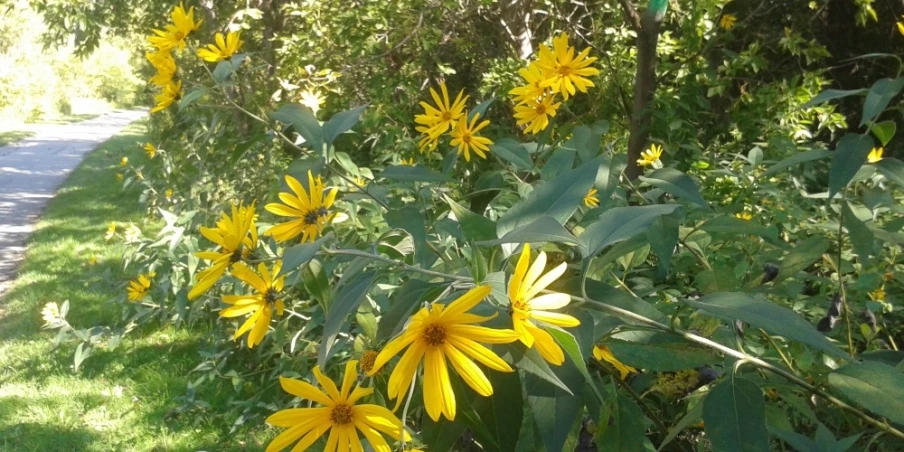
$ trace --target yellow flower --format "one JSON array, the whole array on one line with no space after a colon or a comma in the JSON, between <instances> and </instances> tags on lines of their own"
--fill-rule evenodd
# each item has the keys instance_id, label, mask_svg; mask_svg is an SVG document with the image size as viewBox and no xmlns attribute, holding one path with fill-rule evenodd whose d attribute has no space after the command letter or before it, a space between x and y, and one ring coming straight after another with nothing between
<instances>
[{"instance_id":1,"label":"yellow flower","mask_svg":"<svg viewBox=\"0 0 904 452\"><path fill-rule=\"evenodd\" d=\"M583 200L585 205L590 208L597 207L599 206L599 199L597 195L598 192L597 189L592 187L585 196Z\"/></svg>"},{"instance_id":2,"label":"yellow flower","mask_svg":"<svg viewBox=\"0 0 904 452\"><path fill-rule=\"evenodd\" d=\"M886 298L886 294L884 287L880 287L873 291L868 293L869 296L872 301L884 302Z\"/></svg>"},{"instance_id":3,"label":"yellow flower","mask_svg":"<svg viewBox=\"0 0 904 452\"><path fill-rule=\"evenodd\" d=\"M720 19L719 24L720 27L726 30L730 30L734 28L737 21L737 17L732 14L724 13Z\"/></svg>"},{"instance_id":4,"label":"yellow flower","mask_svg":"<svg viewBox=\"0 0 904 452\"><path fill-rule=\"evenodd\" d=\"M87 262L89 266L94 265L96 265L98 261L97 257L94 255L93 255L89 257L88 262Z\"/></svg>"},{"instance_id":5,"label":"yellow flower","mask_svg":"<svg viewBox=\"0 0 904 452\"><path fill-rule=\"evenodd\" d=\"M464 154L466 162L470 162L470 151L472 151L481 158L486 159L486 153L489 149L488 145L494 144L490 139L476 135L481 130L490 124L490 120L485 120L477 125L480 114L476 112L469 125L466 114L461 116L456 126L451 133L452 140L450 144L457 147L458 156Z\"/></svg>"},{"instance_id":6,"label":"yellow flower","mask_svg":"<svg viewBox=\"0 0 904 452\"><path fill-rule=\"evenodd\" d=\"M382 435L387 435L396 440L402 439L403 426L401 421L386 408L375 404L355 404L361 399L373 393L373 388L364 388L357 386L356 361L352 360L346 363L341 390L334 381L322 373L319 366L315 366L314 374L319 384L326 392L304 381L280 377L280 384L285 392L323 406L308 408L291 408L279 411L268 417L265 422L275 426L288 428L271 441L265 452L278 452L300 439L292 451L305 451L328 431L330 432L323 452L348 451L364 451L358 432L366 439L375 452L392 452L391 448ZM405 440L411 436L405 431Z\"/></svg>"},{"instance_id":7,"label":"yellow flower","mask_svg":"<svg viewBox=\"0 0 904 452\"><path fill-rule=\"evenodd\" d=\"M529 348L536 345L538 351L545 360L555 365L561 365L564 361L564 352L549 333L535 324L534 320L561 327L576 327L581 323L573 316L546 311L564 308L570 301L570 296L566 294L554 293L536 296L563 274L568 266L564 262L541 277L546 265L547 259L545 251L540 253L534 263L530 266L530 244L524 244L522 252L508 287L511 313L514 331L519 335L519 340Z\"/></svg>"},{"instance_id":8,"label":"yellow flower","mask_svg":"<svg viewBox=\"0 0 904 452\"><path fill-rule=\"evenodd\" d=\"M586 48L575 57L575 48L568 45L568 36L566 32L553 39L553 51L547 45L541 45L539 56L539 64L552 75L540 84L541 86L551 88L554 93L561 93L566 100L577 91L585 92L594 85L587 77L599 74L599 70L589 66L596 61L597 57L588 57L590 47Z\"/></svg>"},{"instance_id":9,"label":"yellow flower","mask_svg":"<svg viewBox=\"0 0 904 452\"><path fill-rule=\"evenodd\" d=\"M141 274L136 280L130 281L127 291L128 299L132 301L141 301L146 296L151 284L150 278L152 275Z\"/></svg>"},{"instance_id":10,"label":"yellow flower","mask_svg":"<svg viewBox=\"0 0 904 452\"><path fill-rule=\"evenodd\" d=\"M175 61L169 50L164 51L159 51L152 53L146 53L146 57L155 69L157 69L157 73L150 79L151 83L157 86L164 87L172 83L174 77L177 70Z\"/></svg>"},{"instance_id":11,"label":"yellow flower","mask_svg":"<svg viewBox=\"0 0 904 452\"><path fill-rule=\"evenodd\" d=\"M606 362L612 365L620 374L620 379L623 380L627 377L629 373L637 373L636 369L620 362L612 353L608 346L604 345L595 345L593 349L593 355L597 360Z\"/></svg>"},{"instance_id":12,"label":"yellow flower","mask_svg":"<svg viewBox=\"0 0 904 452\"><path fill-rule=\"evenodd\" d=\"M897 28L900 34L903 35L904 35L904 22L899 22L896 22ZM902 17L904 17L903 15Z\"/></svg>"},{"instance_id":13,"label":"yellow flower","mask_svg":"<svg viewBox=\"0 0 904 452\"><path fill-rule=\"evenodd\" d=\"M324 101L324 98L317 92L313 90L306 90L301 93L300 98L300 104L305 106L312 110L313 114L316 116Z\"/></svg>"},{"instance_id":14,"label":"yellow flower","mask_svg":"<svg viewBox=\"0 0 904 452\"><path fill-rule=\"evenodd\" d=\"M553 103L553 96L547 96L539 100L528 100L519 105L515 106L515 116L518 126L528 124L524 132L529 133L536 134L546 129L549 124L549 117L555 117L557 109L562 103Z\"/></svg>"},{"instance_id":15,"label":"yellow flower","mask_svg":"<svg viewBox=\"0 0 904 452\"><path fill-rule=\"evenodd\" d=\"M663 151L662 147L656 144L652 144L649 149L641 153L641 158L637 160L638 165L643 166L652 166L655 168L662 168L662 163L660 159L662 155Z\"/></svg>"},{"instance_id":16,"label":"yellow flower","mask_svg":"<svg viewBox=\"0 0 904 452\"><path fill-rule=\"evenodd\" d=\"M143 175L141 171L136 171L136 178L139 180L144 180Z\"/></svg>"},{"instance_id":17,"label":"yellow flower","mask_svg":"<svg viewBox=\"0 0 904 452\"><path fill-rule=\"evenodd\" d=\"M279 198L283 203L270 203L265 206L265 210L280 216L289 217L294 219L273 226L266 231L265 235L274 237L277 242L285 242L302 234L301 242L314 242L336 214L328 212L335 200L338 190L334 188L329 190L328 194L324 194L324 185L320 176L314 177L309 169L308 174L308 191L293 177L286 174L285 179L293 193L279 193Z\"/></svg>"},{"instance_id":18,"label":"yellow flower","mask_svg":"<svg viewBox=\"0 0 904 452\"><path fill-rule=\"evenodd\" d=\"M50 302L45 305L41 312L42 318L47 326L55 325L59 320L61 316L61 312L59 306L54 302Z\"/></svg>"},{"instance_id":19,"label":"yellow flower","mask_svg":"<svg viewBox=\"0 0 904 452\"><path fill-rule=\"evenodd\" d=\"M418 148L420 153L431 152L437 148L439 140L439 136L435 137L430 134L430 127L424 126L417 126L416 130L425 134L419 141Z\"/></svg>"},{"instance_id":20,"label":"yellow flower","mask_svg":"<svg viewBox=\"0 0 904 452\"><path fill-rule=\"evenodd\" d=\"M738 213L734 214L735 217L744 220L752 220L752 214L749 212L743 211Z\"/></svg>"},{"instance_id":21,"label":"yellow flower","mask_svg":"<svg viewBox=\"0 0 904 452\"><path fill-rule=\"evenodd\" d=\"M157 152L157 150L153 144L151 143L146 143L144 147L144 149L149 158L152 159L154 158Z\"/></svg>"},{"instance_id":22,"label":"yellow flower","mask_svg":"<svg viewBox=\"0 0 904 452\"><path fill-rule=\"evenodd\" d=\"M156 105L151 109L150 113L155 113L163 110L173 104L175 100L182 96L181 81L176 81L164 86L161 92L155 95L155 99Z\"/></svg>"},{"instance_id":23,"label":"yellow flower","mask_svg":"<svg viewBox=\"0 0 904 452\"><path fill-rule=\"evenodd\" d=\"M180 50L184 49L186 45L185 40L190 33L198 29L203 21L194 22L194 7L190 8L187 14L182 3L175 7L171 13L172 23L165 26L165 30L153 29L155 36L148 37L148 40L152 45L160 50L169 50L175 48Z\"/></svg>"},{"instance_id":24,"label":"yellow flower","mask_svg":"<svg viewBox=\"0 0 904 452\"><path fill-rule=\"evenodd\" d=\"M367 179L357 176L353 178L353 186L356 188L361 188L367 185Z\"/></svg>"},{"instance_id":25,"label":"yellow flower","mask_svg":"<svg viewBox=\"0 0 904 452\"><path fill-rule=\"evenodd\" d=\"M173 194L173 190L171 188L167 188L164 195L165 197L165 199L169 200L172 198Z\"/></svg>"},{"instance_id":26,"label":"yellow flower","mask_svg":"<svg viewBox=\"0 0 904 452\"><path fill-rule=\"evenodd\" d=\"M220 311L220 317L236 317L251 314L249 318L236 331L233 337L233 341L250 330L247 342L249 349L260 343L267 332L274 309L277 315L282 316L284 309L284 303L281 298L281 293L284 287L285 275L275 278L280 271L282 262L278 260L273 265L272 274L263 263L259 263L258 268L259 275L249 266L241 262L236 262L233 266L233 275L240 280L250 285L256 292L246 295L227 295L223 297L223 302L232 305Z\"/></svg>"},{"instance_id":27,"label":"yellow flower","mask_svg":"<svg viewBox=\"0 0 904 452\"><path fill-rule=\"evenodd\" d=\"M105 240L109 240L115 235L117 227L115 222L111 222L109 225L105 235Z\"/></svg>"},{"instance_id":28,"label":"yellow flower","mask_svg":"<svg viewBox=\"0 0 904 452\"><path fill-rule=\"evenodd\" d=\"M231 57L236 54L239 48L244 44L240 37L240 32L230 32L224 37L222 33L216 33L215 38L216 44L210 44L205 48L198 49L198 56L202 59L208 62L216 62L224 60Z\"/></svg>"},{"instance_id":29,"label":"yellow flower","mask_svg":"<svg viewBox=\"0 0 904 452\"><path fill-rule=\"evenodd\" d=\"M543 68L537 61L529 63L528 67L519 69L519 73L526 83L509 91L509 94L513 96L514 100L517 104L523 103L529 101L536 101L548 93L549 89L541 84L552 75L550 71L544 72Z\"/></svg>"},{"instance_id":30,"label":"yellow flower","mask_svg":"<svg viewBox=\"0 0 904 452\"><path fill-rule=\"evenodd\" d=\"M142 234L140 229L136 224L130 224L126 229L124 233L124 237L127 242L131 243L139 240Z\"/></svg>"},{"instance_id":31,"label":"yellow flower","mask_svg":"<svg viewBox=\"0 0 904 452\"><path fill-rule=\"evenodd\" d=\"M116 173L116 177L118 182L122 182L124 179L124 177L122 173Z\"/></svg>"},{"instance_id":32,"label":"yellow flower","mask_svg":"<svg viewBox=\"0 0 904 452\"><path fill-rule=\"evenodd\" d=\"M401 334L387 344L377 357L372 369L367 375L372 375L406 347L407 349L394 369L388 381L388 395L392 399L403 397L411 384L420 362L424 360L423 385L423 396L426 410L431 419L437 421L441 414L453 421L456 414L456 402L449 377L447 361L469 386L482 396L489 396L493 394L492 386L484 373L473 360L497 371L511 372L512 368L498 356L480 343L511 343L519 337L513 330L498 330L474 325L493 317L483 317L467 312L491 293L491 286L477 286L448 305L433 303L429 308L424 307L411 317L407 326Z\"/></svg>"},{"instance_id":33,"label":"yellow flower","mask_svg":"<svg viewBox=\"0 0 904 452\"><path fill-rule=\"evenodd\" d=\"M122 157L120 162L120 166L123 167L127 165L128 163L128 157Z\"/></svg>"},{"instance_id":34,"label":"yellow flower","mask_svg":"<svg viewBox=\"0 0 904 452\"><path fill-rule=\"evenodd\" d=\"M461 116L465 115L464 108L467 100L470 96L464 96L463 89L459 92L454 102L450 103L449 95L444 81L440 85L442 95L442 99L433 88L430 88L431 95L436 104L436 108L423 101L419 103L424 109L426 113L415 116L415 122L427 127L426 133L434 140L450 129L455 127L456 123Z\"/></svg>"},{"instance_id":35,"label":"yellow flower","mask_svg":"<svg viewBox=\"0 0 904 452\"><path fill-rule=\"evenodd\" d=\"M868 155L867 160L868 163L876 163L882 160L884 151L883 146L878 148L873 148Z\"/></svg>"},{"instance_id":36,"label":"yellow flower","mask_svg":"<svg viewBox=\"0 0 904 452\"><path fill-rule=\"evenodd\" d=\"M202 235L220 247L216 250L195 252L195 256L201 259L213 261L211 266L196 275L195 285L188 294L188 299L192 300L203 294L213 286L231 265L247 258L256 247L258 242L257 228L255 226L255 207L253 202L252 205L245 207L240 204L231 206L232 217L223 212L215 228L200 227L200 231Z\"/></svg>"},{"instance_id":37,"label":"yellow flower","mask_svg":"<svg viewBox=\"0 0 904 452\"><path fill-rule=\"evenodd\" d=\"M409 159L401 158L399 160L400 165L411 166L415 166L416 164L415 158L413 156Z\"/></svg>"}]
</instances>

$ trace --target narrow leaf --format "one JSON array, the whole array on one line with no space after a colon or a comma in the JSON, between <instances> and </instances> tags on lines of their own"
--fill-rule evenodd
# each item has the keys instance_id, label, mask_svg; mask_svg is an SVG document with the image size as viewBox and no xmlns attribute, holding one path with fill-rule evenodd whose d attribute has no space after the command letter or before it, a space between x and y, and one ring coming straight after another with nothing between
<instances>
[{"instance_id":1,"label":"narrow leaf","mask_svg":"<svg viewBox=\"0 0 904 452\"><path fill-rule=\"evenodd\" d=\"M686 174L674 168L665 167L654 171L648 175L638 177L643 181L651 185L677 197L685 199L693 203L707 208L707 204L701 195L699 189L694 181Z\"/></svg>"},{"instance_id":2,"label":"narrow leaf","mask_svg":"<svg viewBox=\"0 0 904 452\"><path fill-rule=\"evenodd\" d=\"M372 285L376 275L376 271L368 271L356 275L342 287L336 295L332 297L334 301L326 317L323 328L323 338L319 349L318 364L324 368L334 342L343 325L345 325L348 314L354 312Z\"/></svg>"},{"instance_id":3,"label":"narrow leaf","mask_svg":"<svg viewBox=\"0 0 904 452\"><path fill-rule=\"evenodd\" d=\"M833 154L832 162L829 173L829 199L833 198L835 194L841 192L847 185L866 161L867 157L873 146L873 139L866 135L856 134L849 134L840 139Z\"/></svg>"}]
</instances>

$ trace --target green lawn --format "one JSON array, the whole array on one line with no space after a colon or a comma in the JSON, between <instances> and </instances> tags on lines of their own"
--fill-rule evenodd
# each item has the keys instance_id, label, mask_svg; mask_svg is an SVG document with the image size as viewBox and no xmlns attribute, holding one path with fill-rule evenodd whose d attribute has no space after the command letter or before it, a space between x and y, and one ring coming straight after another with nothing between
<instances>
[{"instance_id":1,"label":"green lawn","mask_svg":"<svg viewBox=\"0 0 904 452\"><path fill-rule=\"evenodd\" d=\"M228 410L229 391L198 393L213 406L205 412L174 416L175 397L183 396L191 379L189 373L201 360L197 352L205 334L202 328L191 330L154 326L129 334L116 349L100 347L82 366L78 373L73 372L73 343L52 349L54 333L41 330L41 308L48 302L70 301L69 322L76 328L115 323L122 313L118 304L109 301L124 290L120 284L129 278L121 272L122 245L105 243L104 234L110 221L137 223L145 230L156 230L160 226L144 223L136 191L123 192L115 177L117 164L124 155L135 163L147 158L138 143L143 143L144 124L134 124L99 148L73 173L50 204L29 241L26 257L20 269L20 278L0 300L0 451L142 451L263 450L263 439L276 431L256 425L228 434L233 420L217 415ZM99 261L94 266L87 263L92 255Z\"/></svg>"},{"instance_id":2,"label":"green lawn","mask_svg":"<svg viewBox=\"0 0 904 452\"><path fill-rule=\"evenodd\" d=\"M34 133L29 131L10 130L12 131L0 131L0 147L4 146L11 143L27 138L34 135Z\"/></svg>"}]
</instances>

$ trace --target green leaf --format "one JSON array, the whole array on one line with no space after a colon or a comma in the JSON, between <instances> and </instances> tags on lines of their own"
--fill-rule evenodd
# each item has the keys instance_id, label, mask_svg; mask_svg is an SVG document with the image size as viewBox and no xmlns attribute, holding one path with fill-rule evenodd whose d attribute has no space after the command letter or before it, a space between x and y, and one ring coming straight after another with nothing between
<instances>
[{"instance_id":1,"label":"green leaf","mask_svg":"<svg viewBox=\"0 0 904 452\"><path fill-rule=\"evenodd\" d=\"M867 92L867 89L861 88L862 89L848 90L838 90L832 89L826 90L820 93L801 107L802 108L809 108L827 101L846 97L854 95L859 95Z\"/></svg>"},{"instance_id":2,"label":"green leaf","mask_svg":"<svg viewBox=\"0 0 904 452\"><path fill-rule=\"evenodd\" d=\"M812 237L797 244L782 261L779 273L774 282L777 284L788 278L793 277L808 267L819 258L828 250L830 243L828 240L822 237Z\"/></svg>"},{"instance_id":3,"label":"green leaf","mask_svg":"<svg viewBox=\"0 0 904 452\"><path fill-rule=\"evenodd\" d=\"M904 87L904 78L898 78L894 79L884 78L875 82L870 89L864 102L862 118L860 124L861 127L871 121L883 112L889 103Z\"/></svg>"},{"instance_id":4,"label":"green leaf","mask_svg":"<svg viewBox=\"0 0 904 452\"><path fill-rule=\"evenodd\" d=\"M823 159L832 155L832 152L827 150L811 150L805 152L793 154L792 156L782 160L772 166L763 173L763 177L766 178L783 170L789 167L805 162Z\"/></svg>"},{"instance_id":5,"label":"green leaf","mask_svg":"<svg viewBox=\"0 0 904 452\"><path fill-rule=\"evenodd\" d=\"M896 367L904 361L904 351L888 350L880 350L878 351L872 351L863 353L859 356L865 360L883 363L893 367Z\"/></svg>"},{"instance_id":6,"label":"green leaf","mask_svg":"<svg viewBox=\"0 0 904 452\"><path fill-rule=\"evenodd\" d=\"M773 226L766 227L754 221L737 218L733 216L723 215L708 220L698 227L705 232L750 235L755 235L771 239L776 240L778 235L777 228Z\"/></svg>"},{"instance_id":7,"label":"green leaf","mask_svg":"<svg viewBox=\"0 0 904 452\"><path fill-rule=\"evenodd\" d=\"M474 403L474 408L480 419L494 439L499 448L494 450L514 452L520 436L524 412L521 380L517 372L490 372L487 376L494 390L491 397L477 397Z\"/></svg>"},{"instance_id":8,"label":"green leaf","mask_svg":"<svg viewBox=\"0 0 904 452\"><path fill-rule=\"evenodd\" d=\"M851 363L836 370L828 375L829 385L854 402L875 413L885 417L890 421L897 424L904 424L904 375L899 369L874 361L866 361L859 363Z\"/></svg>"},{"instance_id":9,"label":"green leaf","mask_svg":"<svg viewBox=\"0 0 904 452\"><path fill-rule=\"evenodd\" d=\"M848 231L854 250L859 257L862 263L868 262L868 257L874 253L873 249L874 245L874 236L870 229L854 214L848 202L844 201L842 207L842 216L844 224Z\"/></svg>"},{"instance_id":10,"label":"green leaf","mask_svg":"<svg viewBox=\"0 0 904 452\"><path fill-rule=\"evenodd\" d=\"M730 322L737 319L777 335L796 340L832 355L843 358L846 354L815 329L811 324L796 313L786 308L743 293L734 293L726 292L707 295L697 300L683 300L689 305Z\"/></svg>"},{"instance_id":11,"label":"green leaf","mask_svg":"<svg viewBox=\"0 0 904 452\"><path fill-rule=\"evenodd\" d=\"M851 180L866 161L867 157L871 150L873 145L873 139L866 135L856 134L849 134L840 139L835 148L829 173L829 199L833 198L835 194L840 192Z\"/></svg>"},{"instance_id":12,"label":"green leaf","mask_svg":"<svg viewBox=\"0 0 904 452\"><path fill-rule=\"evenodd\" d=\"M548 364L535 348L526 348L516 345L500 345L495 347L499 352L500 356L507 357L506 361L512 363L515 367L544 381L554 386L568 395L572 395L571 389L554 373Z\"/></svg>"},{"instance_id":13,"label":"green leaf","mask_svg":"<svg viewBox=\"0 0 904 452\"><path fill-rule=\"evenodd\" d=\"M585 379L587 383L590 387L595 389L595 383L587 369L585 360L577 341L572 334L558 327L550 327L545 329L556 341L562 348L571 361ZM592 325L584 325L592 328Z\"/></svg>"},{"instance_id":14,"label":"green leaf","mask_svg":"<svg viewBox=\"0 0 904 452\"><path fill-rule=\"evenodd\" d=\"M445 419L435 422L427 416L423 416L423 426L422 437L425 443L430 445L430 452L447 452L452 450L456 445L467 428L467 425L461 420L450 421Z\"/></svg>"},{"instance_id":15,"label":"green leaf","mask_svg":"<svg viewBox=\"0 0 904 452\"><path fill-rule=\"evenodd\" d=\"M305 288L314 300L320 304L324 312L329 311L330 301L330 291L329 282L321 264L319 260L313 259L307 265L302 272L302 281Z\"/></svg>"},{"instance_id":16,"label":"green leaf","mask_svg":"<svg viewBox=\"0 0 904 452\"><path fill-rule=\"evenodd\" d=\"M449 183L453 181L450 178L428 168L421 166L396 165L387 167L379 176L391 180L410 182L434 182Z\"/></svg>"},{"instance_id":17,"label":"green leaf","mask_svg":"<svg viewBox=\"0 0 904 452\"><path fill-rule=\"evenodd\" d=\"M499 220L497 224L497 232L500 237L521 226L526 225L543 216L550 216L563 224L572 216L595 181L600 164L600 160L594 160L576 169L561 175L554 180L539 186L530 193L520 202L508 210Z\"/></svg>"},{"instance_id":18,"label":"green leaf","mask_svg":"<svg viewBox=\"0 0 904 452\"><path fill-rule=\"evenodd\" d=\"M179 104L178 111L182 110L199 99L203 95L206 93L207 89L203 87L199 87L191 90L185 95L181 99Z\"/></svg>"},{"instance_id":19,"label":"green leaf","mask_svg":"<svg viewBox=\"0 0 904 452\"><path fill-rule=\"evenodd\" d=\"M650 226L648 234L648 239L652 250L659 260L659 267L662 273L662 277L667 275L675 247L679 239L679 225L677 220L670 216L660 216L654 219Z\"/></svg>"},{"instance_id":20,"label":"green leaf","mask_svg":"<svg viewBox=\"0 0 904 452\"><path fill-rule=\"evenodd\" d=\"M488 108L492 103L496 99L491 98L484 101L476 106L469 112L468 117L469 122L473 119L474 115L479 113L479 117L478 124L482 119L486 119L486 112Z\"/></svg>"},{"instance_id":21,"label":"green leaf","mask_svg":"<svg viewBox=\"0 0 904 452\"><path fill-rule=\"evenodd\" d=\"M771 434L784 442L799 452L821 452L817 444L812 440L803 435L794 432L781 429L774 429L769 429Z\"/></svg>"},{"instance_id":22,"label":"green leaf","mask_svg":"<svg viewBox=\"0 0 904 452\"><path fill-rule=\"evenodd\" d=\"M625 451L632 451L641 452L645 451L645 434L646 430L645 415L638 405L629 397L617 392L608 407L614 415L612 423L598 438L598 450Z\"/></svg>"},{"instance_id":23,"label":"green leaf","mask_svg":"<svg viewBox=\"0 0 904 452\"><path fill-rule=\"evenodd\" d=\"M563 243L572 243L576 244L580 241L575 237L554 218L547 216L543 216L531 223L518 228L508 233L500 239L487 241L478 242L479 245L486 246L507 243L531 243L540 242Z\"/></svg>"},{"instance_id":24,"label":"green leaf","mask_svg":"<svg viewBox=\"0 0 904 452\"><path fill-rule=\"evenodd\" d=\"M641 342L629 342L621 340L610 340L605 343L619 360L628 365L641 369L659 372L671 372L696 368L708 364L719 362L719 358L712 353L708 349L696 346L665 333L658 333L648 336L644 336Z\"/></svg>"},{"instance_id":25,"label":"green leaf","mask_svg":"<svg viewBox=\"0 0 904 452\"><path fill-rule=\"evenodd\" d=\"M216 67L212 74L214 79L217 84L222 84L229 76L235 72L233 64L229 61L223 61L219 62Z\"/></svg>"},{"instance_id":26,"label":"green leaf","mask_svg":"<svg viewBox=\"0 0 904 452\"><path fill-rule=\"evenodd\" d=\"M479 242L496 239L496 234L497 226L495 222L481 215L475 213L457 203L447 196L443 196L450 207L462 229L462 233L466 240Z\"/></svg>"},{"instance_id":27,"label":"green leaf","mask_svg":"<svg viewBox=\"0 0 904 452\"><path fill-rule=\"evenodd\" d=\"M669 323L669 317L659 311L652 305L642 299L633 296L601 282L589 278L585 280L587 294L591 299L604 304L614 306L643 316L661 323ZM569 293L581 293L580 286L580 278L572 278L565 287ZM584 304L584 308L596 310L609 314L609 311L602 311L593 304Z\"/></svg>"},{"instance_id":28,"label":"green leaf","mask_svg":"<svg viewBox=\"0 0 904 452\"><path fill-rule=\"evenodd\" d=\"M702 419L703 409L703 402L697 403L690 407L687 412L679 421L679 422L669 429L668 435L664 439L657 449L657 452L661 451L685 429L692 424L693 424Z\"/></svg>"},{"instance_id":29,"label":"green leaf","mask_svg":"<svg viewBox=\"0 0 904 452\"><path fill-rule=\"evenodd\" d=\"M739 452L769 451L769 438L765 418L766 405L761 389L752 381L732 375L711 390L704 401L703 414L705 433L711 439L713 451Z\"/></svg>"},{"instance_id":30,"label":"green leaf","mask_svg":"<svg viewBox=\"0 0 904 452\"><path fill-rule=\"evenodd\" d=\"M332 144L338 136L352 128L359 120L361 114L367 106L366 105L338 113L332 116L322 127L323 139L328 144Z\"/></svg>"},{"instance_id":31,"label":"green leaf","mask_svg":"<svg viewBox=\"0 0 904 452\"><path fill-rule=\"evenodd\" d=\"M658 169L646 176L638 176L641 180L651 185L675 196L689 201L703 207L707 207L707 203L702 197L696 184L688 175L674 168L667 167Z\"/></svg>"},{"instance_id":32,"label":"green leaf","mask_svg":"<svg viewBox=\"0 0 904 452\"><path fill-rule=\"evenodd\" d=\"M581 162L586 162L596 157L600 152L600 145L602 137L609 129L609 125L608 121L600 120L589 126L582 125L574 128L572 132L572 137L562 145L562 148L576 151Z\"/></svg>"},{"instance_id":33,"label":"green leaf","mask_svg":"<svg viewBox=\"0 0 904 452\"><path fill-rule=\"evenodd\" d=\"M884 158L875 164L876 169L887 179L897 184L899 187L904 188L904 162L893 158Z\"/></svg>"},{"instance_id":34,"label":"green leaf","mask_svg":"<svg viewBox=\"0 0 904 452\"><path fill-rule=\"evenodd\" d=\"M89 343L85 342L80 342L77 347L74 356L74 367L73 365L74 372L78 372L81 365L92 353L93 349Z\"/></svg>"},{"instance_id":35,"label":"green leaf","mask_svg":"<svg viewBox=\"0 0 904 452\"><path fill-rule=\"evenodd\" d=\"M876 137L880 140L882 146L886 146L891 140L894 136L896 131L896 125L894 121L883 121L872 125L871 130Z\"/></svg>"},{"instance_id":36,"label":"green leaf","mask_svg":"<svg viewBox=\"0 0 904 452\"><path fill-rule=\"evenodd\" d=\"M327 313L323 328L323 337L319 349L318 364L324 368L335 340L343 325L347 324L346 319L349 314L355 311L362 300L373 284L376 275L375 271L371 270L356 275L343 286L333 298L334 302Z\"/></svg>"},{"instance_id":37,"label":"green leaf","mask_svg":"<svg viewBox=\"0 0 904 452\"><path fill-rule=\"evenodd\" d=\"M608 246L631 238L636 235L644 232L648 229L655 219L663 215L668 215L683 207L678 204L662 204L658 205L621 207L610 209L606 211L592 224L586 228L579 238L583 247L585 259L592 257Z\"/></svg>"},{"instance_id":38,"label":"green leaf","mask_svg":"<svg viewBox=\"0 0 904 452\"><path fill-rule=\"evenodd\" d=\"M553 179L565 172L572 170L576 154L574 151L562 149L557 149L542 167L541 170L541 179L548 181Z\"/></svg>"},{"instance_id":39,"label":"green leaf","mask_svg":"<svg viewBox=\"0 0 904 452\"><path fill-rule=\"evenodd\" d=\"M513 164L518 168L524 170L529 170L533 168L533 164L530 155L521 143L509 138L503 138L492 145L490 151L499 158Z\"/></svg>"},{"instance_id":40,"label":"green leaf","mask_svg":"<svg viewBox=\"0 0 904 452\"><path fill-rule=\"evenodd\" d=\"M415 243L415 255L418 259L418 262L425 268L429 268L435 260L436 256L430 249L427 243L427 234L424 217L419 209L411 205L407 205L401 209L396 210L392 210L386 213L384 218L388 226L392 228L402 229L411 235Z\"/></svg>"},{"instance_id":41,"label":"green leaf","mask_svg":"<svg viewBox=\"0 0 904 452\"><path fill-rule=\"evenodd\" d=\"M531 374L525 374L525 391L527 395L527 400L538 432L545 446L547 451L560 451L572 430L579 425L578 416L582 409L583 405L582 399L585 386L583 378L571 361L567 360L555 370L558 375L575 395L570 396L567 392Z\"/></svg>"},{"instance_id":42,"label":"green leaf","mask_svg":"<svg viewBox=\"0 0 904 452\"><path fill-rule=\"evenodd\" d=\"M295 131L304 138L307 144L314 150L319 153L323 148L323 131L318 121L311 110L307 107L297 104L285 104L278 110L270 114L271 118L292 126Z\"/></svg>"},{"instance_id":43,"label":"green leaf","mask_svg":"<svg viewBox=\"0 0 904 452\"><path fill-rule=\"evenodd\" d=\"M416 309L420 303L429 299L428 294L430 291L441 287L441 285L417 279L409 279L402 284L395 292L391 298L392 302L391 306L381 317L379 322L376 337L376 341L381 342L387 340L397 334L401 330L408 318Z\"/></svg>"},{"instance_id":44,"label":"green leaf","mask_svg":"<svg viewBox=\"0 0 904 452\"><path fill-rule=\"evenodd\" d=\"M313 258L330 236L329 235L319 239L312 243L304 243L293 246L285 250L282 260L282 265L280 271L276 276L277 277L288 273L308 263Z\"/></svg>"}]
</instances>

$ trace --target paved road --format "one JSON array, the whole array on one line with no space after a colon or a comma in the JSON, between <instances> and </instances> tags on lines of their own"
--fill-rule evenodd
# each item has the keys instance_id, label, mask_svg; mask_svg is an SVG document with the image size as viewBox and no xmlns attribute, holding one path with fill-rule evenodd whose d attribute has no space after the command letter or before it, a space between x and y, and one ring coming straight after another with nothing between
<instances>
[{"instance_id":1,"label":"paved road","mask_svg":"<svg viewBox=\"0 0 904 452\"><path fill-rule=\"evenodd\" d=\"M74 124L60 125L43 125L30 128L35 132L35 136L0 148L0 295L16 276L16 269L23 256L26 239L33 229L36 221L49 199L53 197L57 189L71 171L76 168L86 155L101 143L116 134L130 123L146 115L146 111L116 111L94 119Z\"/></svg>"}]
</instances>

